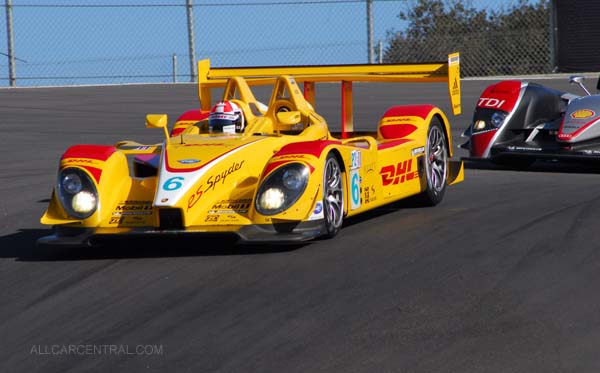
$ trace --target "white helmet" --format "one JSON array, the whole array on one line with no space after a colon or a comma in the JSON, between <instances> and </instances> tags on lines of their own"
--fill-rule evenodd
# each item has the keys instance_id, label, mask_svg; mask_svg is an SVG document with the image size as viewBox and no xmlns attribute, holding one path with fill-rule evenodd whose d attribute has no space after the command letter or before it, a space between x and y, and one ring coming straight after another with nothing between
<instances>
[{"instance_id":1,"label":"white helmet","mask_svg":"<svg viewBox=\"0 0 600 373\"><path fill-rule=\"evenodd\" d=\"M239 106L233 102L229 101L222 101L215 104L211 110L208 120L209 126L209 132L214 133L236 133L243 132L245 126L243 113Z\"/></svg>"}]
</instances>

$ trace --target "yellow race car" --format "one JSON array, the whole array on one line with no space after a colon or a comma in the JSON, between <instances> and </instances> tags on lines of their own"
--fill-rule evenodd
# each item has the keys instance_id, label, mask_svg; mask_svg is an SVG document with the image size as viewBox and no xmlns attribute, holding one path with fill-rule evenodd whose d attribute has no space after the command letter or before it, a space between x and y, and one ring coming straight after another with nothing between
<instances>
[{"instance_id":1,"label":"yellow race car","mask_svg":"<svg viewBox=\"0 0 600 373\"><path fill-rule=\"evenodd\" d=\"M383 113L375 132L354 132L352 120L352 83L356 81L379 82L447 82L454 115L460 113L459 55L454 53L443 63L384 65L353 65L294 67L211 68L208 60L198 62L200 110L191 110L179 117L169 132L167 115L149 114L146 118L147 127L164 129L165 138L162 143L144 145L126 140L113 145L76 145L67 149L60 160L58 175L49 206L41 219L42 224L53 225L53 234L39 239L40 244L89 245L99 242L102 237L159 234L234 234L243 242L298 242L321 236L333 237L341 229L343 219L413 195L428 205L435 205L442 200L446 187L463 179L463 163L450 161L452 149L450 125L446 115L434 105L393 106ZM342 132L331 134L325 119L314 110L315 86L319 82L342 82ZM250 87L256 85L272 85L272 94L267 105L257 101ZM215 87L224 92L216 104L212 102Z\"/></svg>"}]
</instances>

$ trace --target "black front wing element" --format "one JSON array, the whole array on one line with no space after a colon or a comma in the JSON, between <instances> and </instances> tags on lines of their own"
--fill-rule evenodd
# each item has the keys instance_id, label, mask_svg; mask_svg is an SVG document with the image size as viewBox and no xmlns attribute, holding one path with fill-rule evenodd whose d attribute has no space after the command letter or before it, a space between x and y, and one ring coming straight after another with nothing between
<instances>
[{"instance_id":1,"label":"black front wing element","mask_svg":"<svg viewBox=\"0 0 600 373\"><path fill-rule=\"evenodd\" d=\"M75 228L63 226L55 226L52 234L41 238L37 241L37 245L48 246L79 247L88 247L102 244L103 239L129 239L139 237L184 237L201 239L208 237L216 238L234 236L238 242L251 244L260 243L297 243L313 239L326 233L322 219L318 220L293 223L282 223L266 225L255 225L239 226L224 230L222 226L208 227L202 227L202 229L184 229L135 228L117 233L99 233L93 228Z\"/></svg>"}]
</instances>

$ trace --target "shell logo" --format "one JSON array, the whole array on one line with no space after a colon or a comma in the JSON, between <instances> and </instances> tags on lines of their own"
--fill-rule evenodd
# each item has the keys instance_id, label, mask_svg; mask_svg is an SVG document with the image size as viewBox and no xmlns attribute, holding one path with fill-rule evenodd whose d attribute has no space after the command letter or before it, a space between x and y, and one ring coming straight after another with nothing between
<instances>
[{"instance_id":1,"label":"shell logo","mask_svg":"<svg viewBox=\"0 0 600 373\"><path fill-rule=\"evenodd\" d=\"M595 113L593 110L587 109L580 109L570 114L571 118L576 119L585 119L591 117L595 115Z\"/></svg>"}]
</instances>

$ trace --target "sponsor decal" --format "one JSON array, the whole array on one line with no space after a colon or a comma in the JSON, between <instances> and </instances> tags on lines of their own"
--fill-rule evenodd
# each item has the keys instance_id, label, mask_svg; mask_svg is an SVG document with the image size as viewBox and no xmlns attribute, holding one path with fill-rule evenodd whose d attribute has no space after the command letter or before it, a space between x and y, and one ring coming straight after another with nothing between
<instances>
[{"instance_id":1,"label":"sponsor decal","mask_svg":"<svg viewBox=\"0 0 600 373\"><path fill-rule=\"evenodd\" d=\"M109 218L109 224L112 225L138 226L141 226L151 224L147 221L147 217L144 217L135 215L133 216L117 216Z\"/></svg>"},{"instance_id":2,"label":"sponsor decal","mask_svg":"<svg viewBox=\"0 0 600 373\"><path fill-rule=\"evenodd\" d=\"M187 210L191 209L200 199L203 194L211 190L214 190L219 183L224 184L226 177L240 169L245 161L238 162L240 163L235 162L227 169L216 175L211 175L207 181L207 187L203 184L200 185L193 194L191 194L188 200Z\"/></svg>"},{"instance_id":3,"label":"sponsor decal","mask_svg":"<svg viewBox=\"0 0 600 373\"><path fill-rule=\"evenodd\" d=\"M121 218L125 216L140 215L151 215L153 210L152 201L142 201L128 200L126 201L122 201L117 204L112 214L113 217L110 219L109 224L121 224L122 222Z\"/></svg>"},{"instance_id":4,"label":"sponsor decal","mask_svg":"<svg viewBox=\"0 0 600 373\"><path fill-rule=\"evenodd\" d=\"M169 201L169 198L162 198L161 201L161 203L165 203Z\"/></svg>"},{"instance_id":5,"label":"sponsor decal","mask_svg":"<svg viewBox=\"0 0 600 373\"><path fill-rule=\"evenodd\" d=\"M188 210L192 208L200 199L203 193L202 189L204 185L200 185L196 190L188 199Z\"/></svg>"},{"instance_id":6,"label":"sponsor decal","mask_svg":"<svg viewBox=\"0 0 600 373\"><path fill-rule=\"evenodd\" d=\"M576 119L584 119L589 118L593 116L595 116L595 112L593 110L589 109L580 109L570 114L571 118Z\"/></svg>"},{"instance_id":7,"label":"sponsor decal","mask_svg":"<svg viewBox=\"0 0 600 373\"><path fill-rule=\"evenodd\" d=\"M363 188L363 200L365 204L367 204L376 201L376 197L375 188L374 186L368 186Z\"/></svg>"},{"instance_id":8,"label":"sponsor decal","mask_svg":"<svg viewBox=\"0 0 600 373\"><path fill-rule=\"evenodd\" d=\"M113 225L114 224L118 224L118 225L122 224L122 223L124 219L123 217L113 217L109 219L109 224Z\"/></svg>"},{"instance_id":9,"label":"sponsor decal","mask_svg":"<svg viewBox=\"0 0 600 373\"><path fill-rule=\"evenodd\" d=\"M219 215L207 215L205 219L205 222L218 222L219 218Z\"/></svg>"},{"instance_id":10,"label":"sponsor decal","mask_svg":"<svg viewBox=\"0 0 600 373\"><path fill-rule=\"evenodd\" d=\"M310 158L306 155L302 154L288 154L280 156L276 157L279 159L305 159Z\"/></svg>"},{"instance_id":11,"label":"sponsor decal","mask_svg":"<svg viewBox=\"0 0 600 373\"><path fill-rule=\"evenodd\" d=\"M322 213L323 209L323 206L321 201L317 202L315 208L313 212L314 214L318 214Z\"/></svg>"},{"instance_id":12,"label":"sponsor decal","mask_svg":"<svg viewBox=\"0 0 600 373\"><path fill-rule=\"evenodd\" d=\"M100 168L104 165L104 161L94 160L96 159L80 158L66 158L62 160L61 160L60 164L64 167L72 165L90 166L93 167Z\"/></svg>"},{"instance_id":13,"label":"sponsor decal","mask_svg":"<svg viewBox=\"0 0 600 373\"><path fill-rule=\"evenodd\" d=\"M418 155L424 154L425 150L425 147L423 146L421 147L420 147L412 149L412 156L414 157Z\"/></svg>"},{"instance_id":14,"label":"sponsor decal","mask_svg":"<svg viewBox=\"0 0 600 373\"><path fill-rule=\"evenodd\" d=\"M350 172L351 188L351 209L353 210L358 209L361 205L361 179L358 170L354 170Z\"/></svg>"},{"instance_id":15,"label":"sponsor decal","mask_svg":"<svg viewBox=\"0 0 600 373\"><path fill-rule=\"evenodd\" d=\"M382 176L382 180L383 186L391 185L396 185L419 177L418 170L412 171L412 159L402 161L394 165L389 165L382 167L380 173Z\"/></svg>"},{"instance_id":16,"label":"sponsor decal","mask_svg":"<svg viewBox=\"0 0 600 373\"><path fill-rule=\"evenodd\" d=\"M381 120L381 125L394 124L412 123L416 123L420 122L420 121L418 117L407 117L397 116L394 116L390 117L386 117Z\"/></svg>"},{"instance_id":17,"label":"sponsor decal","mask_svg":"<svg viewBox=\"0 0 600 373\"><path fill-rule=\"evenodd\" d=\"M451 94L454 95L456 95L460 93L459 85L458 82L458 78L455 78L454 81L452 88Z\"/></svg>"},{"instance_id":18,"label":"sponsor decal","mask_svg":"<svg viewBox=\"0 0 600 373\"><path fill-rule=\"evenodd\" d=\"M220 173L215 175L212 175L208 178L207 183L208 185L204 192L206 192L210 190L214 190L218 185L223 185L227 177L232 174L241 169L245 161L238 162L234 162L231 166Z\"/></svg>"},{"instance_id":19,"label":"sponsor decal","mask_svg":"<svg viewBox=\"0 0 600 373\"><path fill-rule=\"evenodd\" d=\"M353 150L351 153L351 170L357 169L361 167L362 165L362 154L360 150Z\"/></svg>"},{"instance_id":20,"label":"sponsor decal","mask_svg":"<svg viewBox=\"0 0 600 373\"><path fill-rule=\"evenodd\" d=\"M69 159L65 159L64 162L75 163L92 164L97 162L96 160L83 158L82 159L76 158L67 158Z\"/></svg>"},{"instance_id":21,"label":"sponsor decal","mask_svg":"<svg viewBox=\"0 0 600 373\"><path fill-rule=\"evenodd\" d=\"M512 151L542 151L542 148L538 147L531 147L513 146L509 146L508 145L507 150Z\"/></svg>"},{"instance_id":22,"label":"sponsor decal","mask_svg":"<svg viewBox=\"0 0 600 373\"><path fill-rule=\"evenodd\" d=\"M459 64L460 60L460 56L458 55L453 55L449 57L448 65L453 66Z\"/></svg>"},{"instance_id":23,"label":"sponsor decal","mask_svg":"<svg viewBox=\"0 0 600 373\"><path fill-rule=\"evenodd\" d=\"M193 164L198 163L201 161L197 159L181 159L183 160L178 160L179 163L184 164Z\"/></svg>"},{"instance_id":24,"label":"sponsor decal","mask_svg":"<svg viewBox=\"0 0 600 373\"><path fill-rule=\"evenodd\" d=\"M308 219L310 221L324 218L323 207L322 201L317 201L315 207L315 208L312 213Z\"/></svg>"},{"instance_id":25,"label":"sponsor decal","mask_svg":"<svg viewBox=\"0 0 600 373\"><path fill-rule=\"evenodd\" d=\"M491 108L496 108L500 109L505 102L505 100L501 100L494 98L486 98L483 97L479 98L478 106L480 107Z\"/></svg>"},{"instance_id":26,"label":"sponsor decal","mask_svg":"<svg viewBox=\"0 0 600 373\"><path fill-rule=\"evenodd\" d=\"M241 200L226 200L220 201L212 205L210 211L209 209L209 214L230 214L234 213L239 214L243 214L247 213L252 201L251 199L245 199Z\"/></svg>"},{"instance_id":27,"label":"sponsor decal","mask_svg":"<svg viewBox=\"0 0 600 373\"><path fill-rule=\"evenodd\" d=\"M139 147L135 147L134 150L144 151L149 150L152 148L149 146L137 146Z\"/></svg>"}]
</instances>

